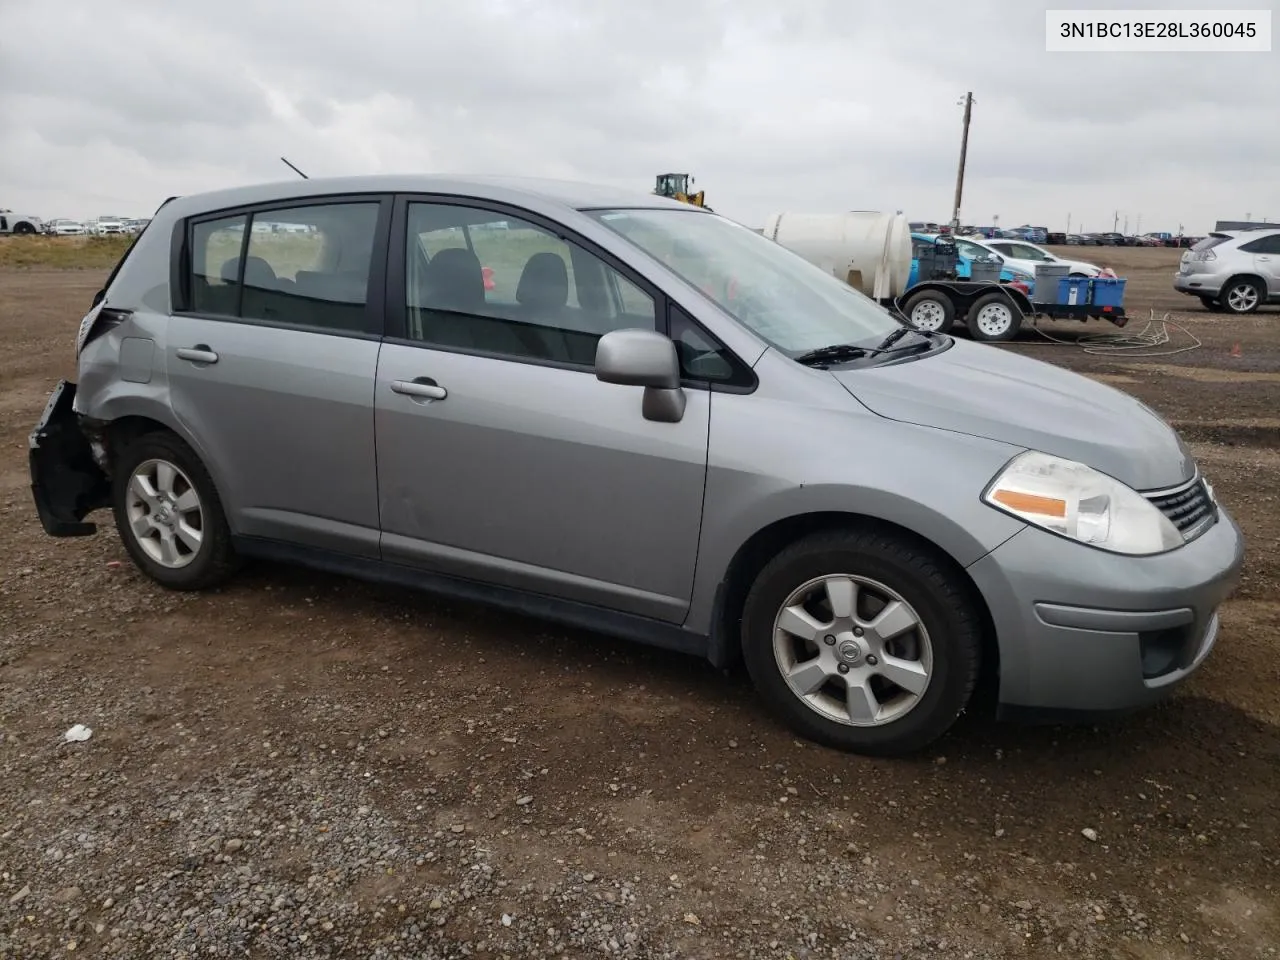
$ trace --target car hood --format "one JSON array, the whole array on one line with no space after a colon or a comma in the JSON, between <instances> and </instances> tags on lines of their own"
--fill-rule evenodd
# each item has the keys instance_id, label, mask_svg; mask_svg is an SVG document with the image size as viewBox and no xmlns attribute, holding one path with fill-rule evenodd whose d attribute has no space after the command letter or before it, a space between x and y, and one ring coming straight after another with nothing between
<instances>
[{"instance_id":1,"label":"car hood","mask_svg":"<svg viewBox=\"0 0 1280 960\"><path fill-rule=\"evenodd\" d=\"M1021 356L996 347L957 339L948 349L908 363L830 371L853 396L874 413L887 418L996 440L1083 462L1139 490L1167 489L1193 477L1195 462L1175 431L1147 406L1126 393L1048 363Z\"/></svg>"}]
</instances>

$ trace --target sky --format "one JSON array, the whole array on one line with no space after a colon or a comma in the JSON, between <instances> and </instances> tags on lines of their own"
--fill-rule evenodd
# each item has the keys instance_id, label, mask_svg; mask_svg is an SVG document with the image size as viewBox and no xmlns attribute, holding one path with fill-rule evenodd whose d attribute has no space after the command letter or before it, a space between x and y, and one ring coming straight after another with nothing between
<instances>
[{"instance_id":1,"label":"sky","mask_svg":"<svg viewBox=\"0 0 1280 960\"><path fill-rule=\"evenodd\" d=\"M1208 231L1216 219L1280 219L1280 43L1269 53L1046 53L1045 10L1107 6L1101 2L1014 0L596 0L258 0L0 0L0 206L44 217L149 216L167 196L296 176L279 160L283 155L311 176L404 172L515 174L576 179L650 192L658 172L690 172L715 210L754 227L776 212L902 211L912 220L950 220L966 90L975 95L961 217L968 224L1036 225L1075 230ZM1125 1L1111 7L1213 7L1211 3ZM1227 7L1271 8L1276 0L1227 0Z\"/></svg>"}]
</instances>

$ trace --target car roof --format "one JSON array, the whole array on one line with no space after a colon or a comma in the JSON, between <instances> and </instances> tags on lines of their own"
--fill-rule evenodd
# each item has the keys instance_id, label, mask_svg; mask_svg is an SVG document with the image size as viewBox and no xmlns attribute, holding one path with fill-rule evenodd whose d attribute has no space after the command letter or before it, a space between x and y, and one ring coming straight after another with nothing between
<instances>
[{"instance_id":1,"label":"car roof","mask_svg":"<svg viewBox=\"0 0 1280 960\"><path fill-rule=\"evenodd\" d=\"M701 208L644 191L560 179L527 177L433 174L373 174L352 176L280 180L227 188L174 198L169 204L177 216L240 206L325 195L371 193L445 193L518 205L530 202L555 205L574 210L610 208L650 208L708 212Z\"/></svg>"}]
</instances>

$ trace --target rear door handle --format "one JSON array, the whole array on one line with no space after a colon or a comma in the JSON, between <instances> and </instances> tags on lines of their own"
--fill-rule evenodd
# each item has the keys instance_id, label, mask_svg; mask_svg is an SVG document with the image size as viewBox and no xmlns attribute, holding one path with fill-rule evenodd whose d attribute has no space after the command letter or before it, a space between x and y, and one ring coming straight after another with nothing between
<instances>
[{"instance_id":1,"label":"rear door handle","mask_svg":"<svg viewBox=\"0 0 1280 960\"><path fill-rule=\"evenodd\" d=\"M210 364L216 363L220 357L205 344L199 344L194 347L177 349L176 354L178 358L197 363Z\"/></svg>"},{"instance_id":2,"label":"rear door handle","mask_svg":"<svg viewBox=\"0 0 1280 960\"><path fill-rule=\"evenodd\" d=\"M441 400L447 397L447 391L430 378L424 377L419 377L409 381L398 380L391 382L391 388L394 392L422 400Z\"/></svg>"}]
</instances>

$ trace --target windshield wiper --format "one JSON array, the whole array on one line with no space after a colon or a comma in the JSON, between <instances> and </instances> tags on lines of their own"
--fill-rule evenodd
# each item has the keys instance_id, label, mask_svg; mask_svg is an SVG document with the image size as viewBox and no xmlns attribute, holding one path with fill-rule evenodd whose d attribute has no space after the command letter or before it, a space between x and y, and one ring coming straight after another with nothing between
<instances>
[{"instance_id":1,"label":"windshield wiper","mask_svg":"<svg viewBox=\"0 0 1280 960\"><path fill-rule=\"evenodd\" d=\"M876 351L881 351L886 350L905 336L910 333L919 333L921 332L909 326L902 326L887 335L876 347Z\"/></svg>"},{"instance_id":2,"label":"windshield wiper","mask_svg":"<svg viewBox=\"0 0 1280 960\"><path fill-rule=\"evenodd\" d=\"M843 344L834 344L815 349L795 357L795 361L802 364L817 364L829 361L836 361L858 359L879 352L872 349L845 343Z\"/></svg>"}]
</instances>

